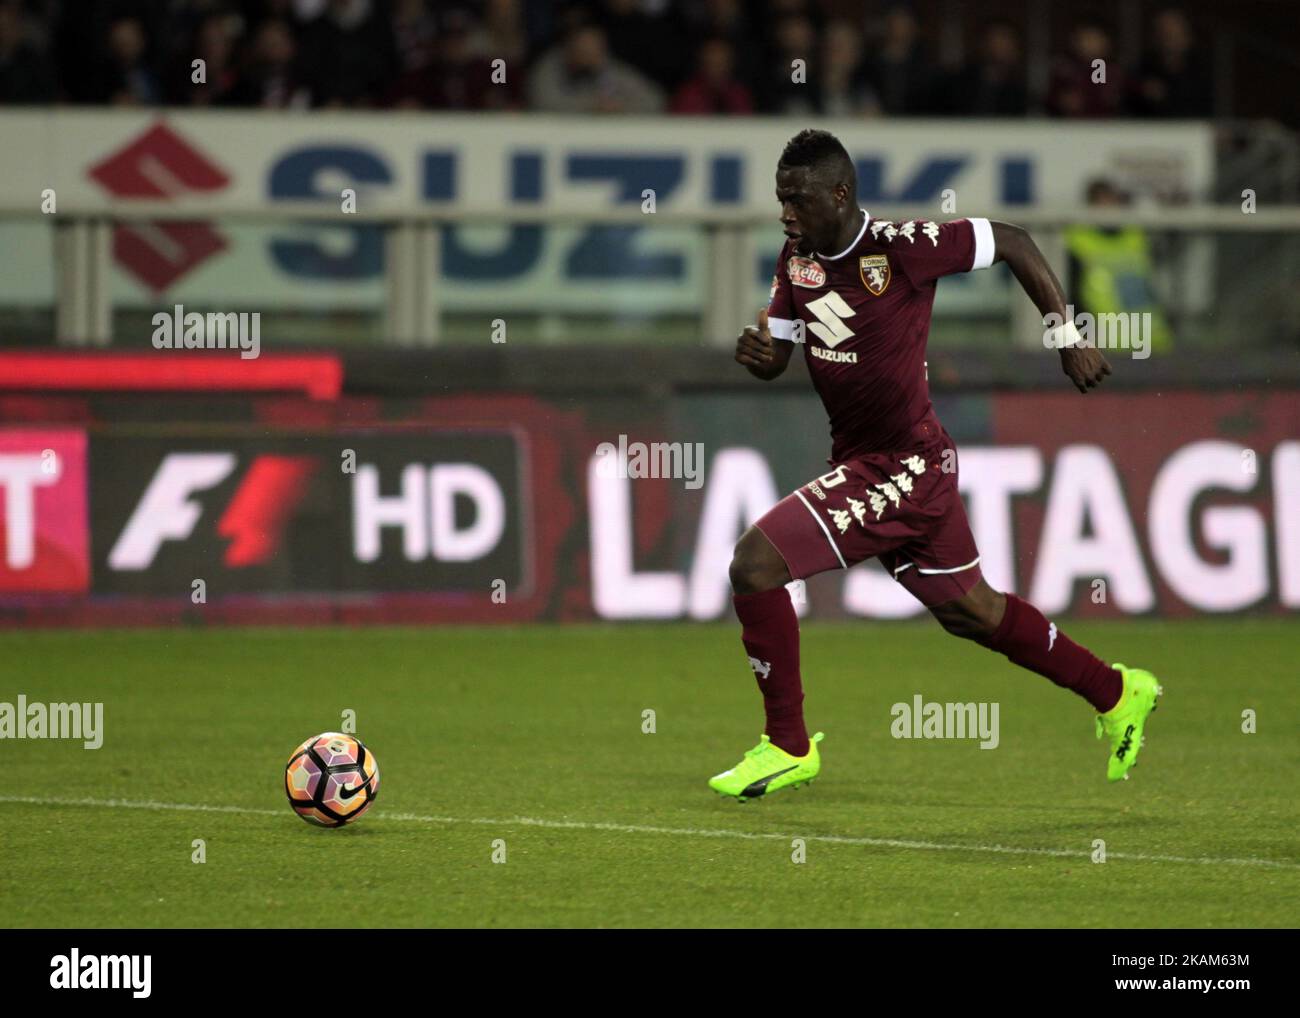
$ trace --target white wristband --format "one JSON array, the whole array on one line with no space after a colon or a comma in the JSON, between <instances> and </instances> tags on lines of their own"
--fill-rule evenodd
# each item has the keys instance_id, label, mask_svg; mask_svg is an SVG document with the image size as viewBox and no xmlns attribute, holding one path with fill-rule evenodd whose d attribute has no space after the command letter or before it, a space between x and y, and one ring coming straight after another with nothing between
<instances>
[{"instance_id":1,"label":"white wristband","mask_svg":"<svg viewBox=\"0 0 1300 1018\"><path fill-rule=\"evenodd\" d=\"M1073 321L1068 321L1063 324L1047 331L1044 335L1044 346L1049 349L1063 349L1085 344L1084 340Z\"/></svg>"}]
</instances>

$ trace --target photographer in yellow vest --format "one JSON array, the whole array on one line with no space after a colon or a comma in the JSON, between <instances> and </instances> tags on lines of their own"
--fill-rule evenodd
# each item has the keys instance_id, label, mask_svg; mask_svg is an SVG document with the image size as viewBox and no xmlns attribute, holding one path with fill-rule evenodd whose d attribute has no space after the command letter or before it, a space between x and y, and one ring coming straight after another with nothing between
<instances>
[{"instance_id":1,"label":"photographer in yellow vest","mask_svg":"<svg viewBox=\"0 0 1300 1018\"><path fill-rule=\"evenodd\" d=\"M1111 227L1073 226L1063 232L1069 259L1069 290L1078 308L1096 317L1109 314L1148 314L1150 350L1168 350L1172 344L1172 333L1157 300L1152 284L1152 263L1149 240L1145 231L1137 226ZM1086 201L1090 207L1123 207L1129 204L1128 196L1109 181L1099 178L1089 182Z\"/></svg>"}]
</instances>

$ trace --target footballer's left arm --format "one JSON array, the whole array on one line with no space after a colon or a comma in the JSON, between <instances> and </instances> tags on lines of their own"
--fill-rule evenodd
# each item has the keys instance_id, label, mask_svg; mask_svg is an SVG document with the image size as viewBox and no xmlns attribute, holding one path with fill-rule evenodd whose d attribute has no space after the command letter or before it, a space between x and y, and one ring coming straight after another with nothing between
<instances>
[{"instance_id":1,"label":"footballer's left arm","mask_svg":"<svg viewBox=\"0 0 1300 1018\"><path fill-rule=\"evenodd\" d=\"M1031 237L1022 227L994 220L991 224L994 247L993 262L1005 262L1021 286L1043 316L1055 313L1064 324L1072 320L1067 316L1063 291L1051 267ZM1110 365L1098 349L1078 344L1060 348L1063 370L1081 392L1097 386L1111 372Z\"/></svg>"}]
</instances>

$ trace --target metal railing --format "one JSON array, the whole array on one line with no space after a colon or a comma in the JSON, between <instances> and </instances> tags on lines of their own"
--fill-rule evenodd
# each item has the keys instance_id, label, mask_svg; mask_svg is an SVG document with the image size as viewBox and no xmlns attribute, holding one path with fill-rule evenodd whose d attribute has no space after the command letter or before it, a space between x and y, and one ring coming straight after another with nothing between
<instances>
[{"instance_id":1,"label":"metal railing","mask_svg":"<svg viewBox=\"0 0 1300 1018\"><path fill-rule=\"evenodd\" d=\"M721 208L704 212L676 212L669 208L645 214L638 207L597 209L449 206L433 204L342 213L336 203L296 202L240 206L223 201L188 200L108 202L61 208L55 215L55 325L58 342L70 345L100 345L112 342L112 229L115 224L157 221L239 221L309 223L337 226L373 225L384 228L386 293L383 333L386 342L402 346L427 346L439 342L443 314L440 275L441 230L449 225L481 224L607 225L612 226L685 225L703 228L707 238L706 296L700 326L706 342L722 345L733 341L738 323L750 320L755 227L775 227L775 215ZM1300 206L1262 207L1249 214L1237 206L1201 206L1027 209L1018 207L973 209L943 215L928 207L871 207L872 217L900 222L912 219L941 221L971 215L1015 223L1029 229L1062 279L1066 260L1061 232L1068 226L1084 224L1102 227L1136 226L1164 233L1190 232L1300 234ZM1042 330L1038 315L1026 299L1013 304L1013 327ZM39 219L42 213L9 197L0 204L0 219Z\"/></svg>"}]
</instances>

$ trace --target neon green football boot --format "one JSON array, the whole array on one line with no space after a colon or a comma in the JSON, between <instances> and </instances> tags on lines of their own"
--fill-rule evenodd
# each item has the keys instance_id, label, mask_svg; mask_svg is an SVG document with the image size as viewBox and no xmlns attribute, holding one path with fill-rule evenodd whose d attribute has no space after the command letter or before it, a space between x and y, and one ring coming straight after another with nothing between
<instances>
[{"instance_id":1,"label":"neon green football boot","mask_svg":"<svg viewBox=\"0 0 1300 1018\"><path fill-rule=\"evenodd\" d=\"M1108 735L1110 742L1110 752L1107 771L1108 781L1127 780L1129 770L1134 766L1143 743L1144 726L1149 716L1157 707L1157 700L1164 692L1153 673L1139 669L1131 669L1116 662L1113 666L1121 672L1123 684L1120 699L1111 710L1096 716L1096 736L1099 740Z\"/></svg>"},{"instance_id":2,"label":"neon green football boot","mask_svg":"<svg viewBox=\"0 0 1300 1018\"><path fill-rule=\"evenodd\" d=\"M819 731L811 738L808 753L800 758L789 754L772 743L767 735L763 734L758 745L746 753L743 759L732 768L711 778L708 785L720 794L734 797L742 802L763 796L785 788L797 788L812 781L819 774L820 762L818 744L825 736Z\"/></svg>"}]
</instances>

